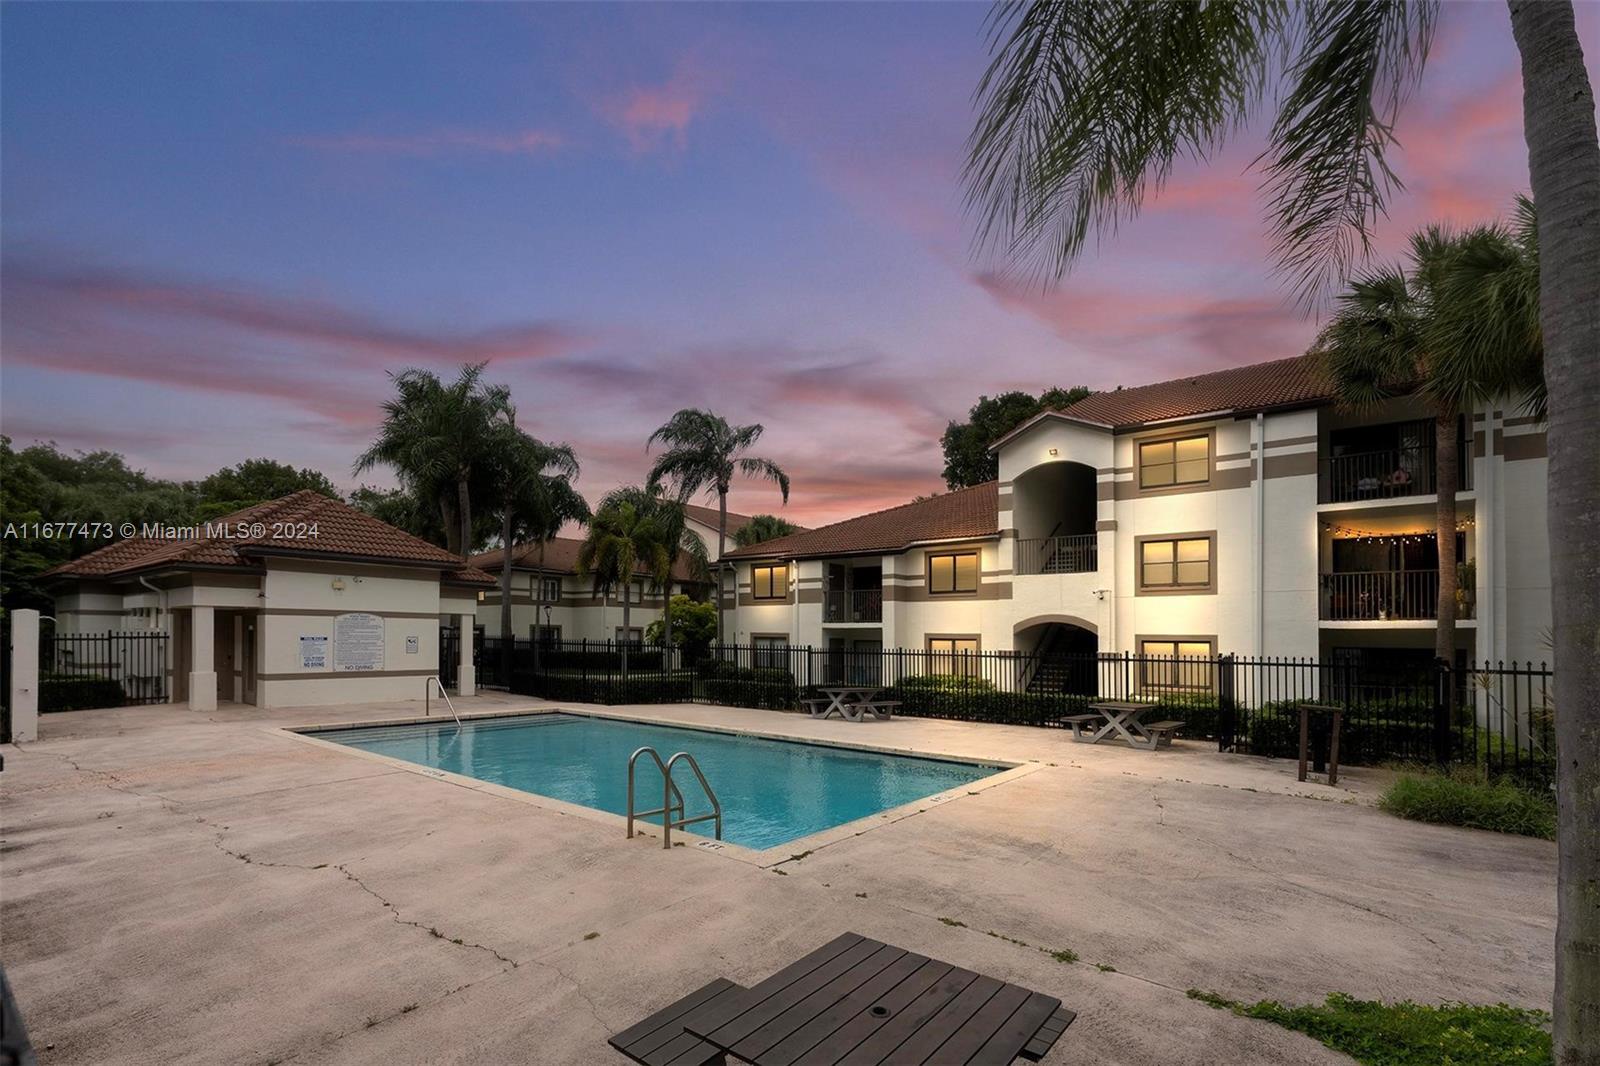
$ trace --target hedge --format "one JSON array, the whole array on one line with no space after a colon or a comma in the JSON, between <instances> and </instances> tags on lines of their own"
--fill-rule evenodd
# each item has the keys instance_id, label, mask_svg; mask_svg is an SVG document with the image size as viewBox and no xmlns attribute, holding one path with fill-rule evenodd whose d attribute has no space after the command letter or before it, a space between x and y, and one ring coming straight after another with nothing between
<instances>
[{"instance_id":1,"label":"hedge","mask_svg":"<svg viewBox=\"0 0 1600 1066\"><path fill-rule=\"evenodd\" d=\"M39 711L44 713L123 706L126 702L126 694L121 683L113 679L93 677L44 677L39 684Z\"/></svg>"}]
</instances>

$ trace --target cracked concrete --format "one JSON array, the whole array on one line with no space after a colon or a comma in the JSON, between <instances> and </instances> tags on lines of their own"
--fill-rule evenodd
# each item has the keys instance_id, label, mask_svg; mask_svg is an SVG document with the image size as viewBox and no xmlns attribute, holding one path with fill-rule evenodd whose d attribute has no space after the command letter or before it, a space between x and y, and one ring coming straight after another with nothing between
<instances>
[{"instance_id":1,"label":"cracked concrete","mask_svg":"<svg viewBox=\"0 0 1600 1066\"><path fill-rule=\"evenodd\" d=\"M267 712L225 706L205 719L177 706L48 716L42 742L6 751L0 914L7 970L44 1063L623 1062L604 1045L607 1035L717 975L748 983L847 928L1058 995L1081 1015L1050 1060L1110 1063L1332 1063L1346 1061L1301 1036L1188 1001L1193 986L1244 999L1319 1000L1332 990L1379 997L1545 1005L1550 997L1554 850L1548 843L1396 821L1369 807L1384 775L1356 769L1341 790L1294 782L1292 765L1217 755L1193 744L1154 754L1072 744L1053 731L909 720L861 725L721 707L627 708L660 719L1042 764L1039 771L784 859L775 870L691 847L662 852L658 839L623 840L620 828L550 806L470 789L279 735L264 726L409 716L410 705ZM493 697L470 702L476 711L505 707Z\"/></svg>"}]
</instances>

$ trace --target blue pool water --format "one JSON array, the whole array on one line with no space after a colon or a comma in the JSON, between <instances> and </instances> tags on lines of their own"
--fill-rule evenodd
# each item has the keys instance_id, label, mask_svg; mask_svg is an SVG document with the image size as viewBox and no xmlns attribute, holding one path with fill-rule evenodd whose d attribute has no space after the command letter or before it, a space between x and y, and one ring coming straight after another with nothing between
<instances>
[{"instance_id":1,"label":"blue pool water","mask_svg":"<svg viewBox=\"0 0 1600 1066\"><path fill-rule=\"evenodd\" d=\"M685 749L695 757L722 804L725 840L754 849L769 848L1002 772L1000 767L895 755L561 713L488 720L317 731L319 738L620 815L626 815L626 765L635 749L652 745L665 760ZM640 759L636 781L639 809L660 807L661 776L647 756ZM674 774L691 816L710 810L691 773L682 763ZM710 837L714 824L708 821L689 828Z\"/></svg>"}]
</instances>

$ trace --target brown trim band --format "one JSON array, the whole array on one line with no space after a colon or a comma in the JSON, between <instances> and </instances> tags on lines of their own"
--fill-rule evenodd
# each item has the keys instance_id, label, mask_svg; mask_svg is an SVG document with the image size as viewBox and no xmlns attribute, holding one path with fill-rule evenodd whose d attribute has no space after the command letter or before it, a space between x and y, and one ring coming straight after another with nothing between
<instances>
[{"instance_id":1,"label":"brown trim band","mask_svg":"<svg viewBox=\"0 0 1600 1066\"><path fill-rule=\"evenodd\" d=\"M1265 477L1269 479L1297 476L1317 475L1318 469L1318 455L1314 450L1283 455L1266 455L1264 463Z\"/></svg>"},{"instance_id":2,"label":"brown trim band","mask_svg":"<svg viewBox=\"0 0 1600 1066\"><path fill-rule=\"evenodd\" d=\"M331 617L353 613L372 613L384 618L407 619L437 619L442 615L453 615L470 612L441 611L437 612L396 612L376 611L364 612L353 609L341 609L247 608L219 608L225 610L235 610L265 616Z\"/></svg>"},{"instance_id":3,"label":"brown trim band","mask_svg":"<svg viewBox=\"0 0 1600 1066\"><path fill-rule=\"evenodd\" d=\"M1501 445L1505 461L1509 462L1548 458L1548 442L1546 433L1534 433L1532 434L1510 435L1504 437Z\"/></svg>"},{"instance_id":4,"label":"brown trim band","mask_svg":"<svg viewBox=\"0 0 1600 1066\"><path fill-rule=\"evenodd\" d=\"M281 673L273 674L261 673L256 676L259 681L324 680L334 678L427 677L436 675L439 670L435 669L366 671L340 671L336 670L294 673Z\"/></svg>"}]
</instances>

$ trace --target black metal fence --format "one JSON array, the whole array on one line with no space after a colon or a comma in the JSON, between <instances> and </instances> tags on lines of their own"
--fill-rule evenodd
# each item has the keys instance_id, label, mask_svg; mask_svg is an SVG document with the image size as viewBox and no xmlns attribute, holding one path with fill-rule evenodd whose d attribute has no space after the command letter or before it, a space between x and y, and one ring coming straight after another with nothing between
<instances>
[{"instance_id":1,"label":"black metal fence","mask_svg":"<svg viewBox=\"0 0 1600 1066\"><path fill-rule=\"evenodd\" d=\"M41 713L94 708L163 703L172 699L168 633L162 631L140 630L97 633L41 633L39 647L39 709Z\"/></svg>"},{"instance_id":2,"label":"black metal fence","mask_svg":"<svg viewBox=\"0 0 1600 1066\"><path fill-rule=\"evenodd\" d=\"M1084 653L958 652L895 648L858 650L769 643L712 646L697 658L653 646L590 642L511 642L511 673L503 674L503 640L488 637L477 655L479 683L550 699L609 704L687 702L792 710L827 685L875 686L888 690L904 715L1051 728L1096 700L1135 700L1155 704L1161 717L1184 720L1183 736L1214 741L1222 751L1287 758L1297 753L1299 705L1330 702L1344 708L1340 758L1352 765L1399 761L1473 765L1538 786L1554 778L1552 673L1544 664L1435 664L1399 679L1368 673L1358 660L1326 662L1295 658L1179 657Z\"/></svg>"}]
</instances>

